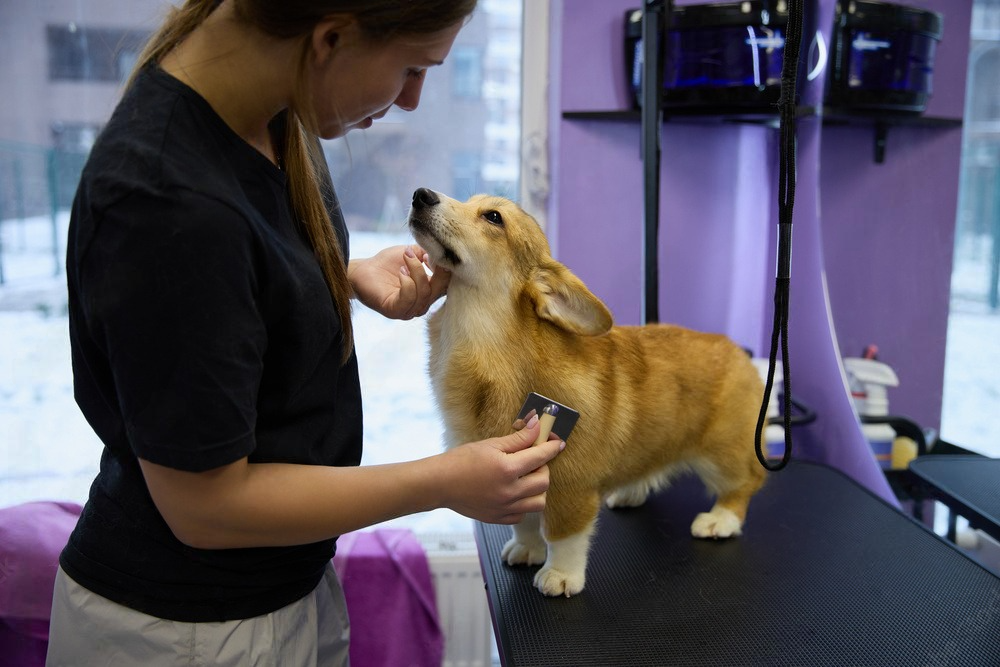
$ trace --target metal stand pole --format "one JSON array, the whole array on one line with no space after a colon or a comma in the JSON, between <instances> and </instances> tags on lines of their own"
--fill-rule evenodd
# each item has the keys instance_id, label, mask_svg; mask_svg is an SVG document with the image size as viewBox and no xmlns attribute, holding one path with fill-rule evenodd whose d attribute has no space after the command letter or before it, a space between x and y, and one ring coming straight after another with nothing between
<instances>
[{"instance_id":1,"label":"metal stand pole","mask_svg":"<svg viewBox=\"0 0 1000 667\"><path fill-rule=\"evenodd\" d=\"M643 46L641 101L641 124L644 203L644 231L643 250L644 256L643 323L659 322L659 282L658 259L659 205L662 115L662 65L660 41L666 4L665 0L644 0L641 30Z\"/></svg>"}]
</instances>

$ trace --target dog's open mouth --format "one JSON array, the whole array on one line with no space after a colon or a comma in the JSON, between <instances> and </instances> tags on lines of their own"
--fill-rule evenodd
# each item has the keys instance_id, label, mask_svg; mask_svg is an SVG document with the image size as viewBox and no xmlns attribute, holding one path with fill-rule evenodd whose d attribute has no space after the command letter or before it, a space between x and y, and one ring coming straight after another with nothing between
<instances>
[{"instance_id":1,"label":"dog's open mouth","mask_svg":"<svg viewBox=\"0 0 1000 667\"><path fill-rule=\"evenodd\" d=\"M421 238L433 241L440 249L442 258L445 262L453 267L457 266L461 264L461 260L457 253L436 235L431 225L422 217L410 214L409 223L411 230L417 238L418 242L421 242ZM424 248L433 256L433 248L428 248Z\"/></svg>"}]
</instances>

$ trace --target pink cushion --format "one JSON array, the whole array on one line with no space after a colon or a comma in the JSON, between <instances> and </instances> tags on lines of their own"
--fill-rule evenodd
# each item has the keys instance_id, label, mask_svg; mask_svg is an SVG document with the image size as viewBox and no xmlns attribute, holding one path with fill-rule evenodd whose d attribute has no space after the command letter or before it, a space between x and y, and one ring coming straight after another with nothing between
<instances>
[{"instance_id":1,"label":"pink cushion","mask_svg":"<svg viewBox=\"0 0 1000 667\"><path fill-rule=\"evenodd\" d=\"M435 592L426 553L411 531L403 529L376 529L350 533L339 538L334 564L343 586L351 623L350 658L352 667L371 667L387 665L406 665L414 667L440 667L443 659L444 640L439 621Z\"/></svg>"},{"instance_id":2,"label":"pink cushion","mask_svg":"<svg viewBox=\"0 0 1000 667\"><path fill-rule=\"evenodd\" d=\"M79 504L64 502L33 502L0 509L0 619L49 620L53 587L59 556L83 508Z\"/></svg>"},{"instance_id":3,"label":"pink cushion","mask_svg":"<svg viewBox=\"0 0 1000 667\"><path fill-rule=\"evenodd\" d=\"M0 655L5 663L22 667L42 667L45 663L54 580L58 566L59 556L83 508L79 504L60 502L33 502L0 509Z\"/></svg>"}]
</instances>

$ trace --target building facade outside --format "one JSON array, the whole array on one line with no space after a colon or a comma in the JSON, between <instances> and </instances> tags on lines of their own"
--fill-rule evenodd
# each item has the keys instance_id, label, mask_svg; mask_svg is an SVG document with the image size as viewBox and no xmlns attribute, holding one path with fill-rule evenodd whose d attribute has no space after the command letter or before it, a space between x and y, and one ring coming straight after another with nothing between
<instances>
[{"instance_id":1,"label":"building facade outside","mask_svg":"<svg viewBox=\"0 0 1000 667\"><path fill-rule=\"evenodd\" d=\"M969 62L966 112L959 210L956 231L956 260L956 264L979 267L977 271L955 276L953 291L956 298L986 303L990 311L1000 311L1000 84L1000 0L976 0L973 9L971 43Z\"/></svg>"},{"instance_id":2,"label":"building facade outside","mask_svg":"<svg viewBox=\"0 0 1000 667\"><path fill-rule=\"evenodd\" d=\"M0 148L0 222L41 215L56 216L70 204L84 159L118 100L122 86L144 42L170 3L165 0L41 0L29 2L0 2ZM509 0L485 0L461 33L445 65L430 71L418 113L394 112L365 133L356 132L342 140L326 142L326 150L348 217L362 225L381 225L405 212L409 194L417 187L429 187L464 196L481 191L516 193L518 179L520 36L521 2Z\"/></svg>"}]
</instances>

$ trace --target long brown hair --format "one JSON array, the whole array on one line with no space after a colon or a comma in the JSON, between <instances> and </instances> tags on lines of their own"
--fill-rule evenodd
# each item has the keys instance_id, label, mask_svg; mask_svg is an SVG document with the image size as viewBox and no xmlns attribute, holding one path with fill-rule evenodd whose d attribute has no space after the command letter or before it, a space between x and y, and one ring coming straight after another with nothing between
<instances>
[{"instance_id":1,"label":"long brown hair","mask_svg":"<svg viewBox=\"0 0 1000 667\"><path fill-rule=\"evenodd\" d=\"M302 44L296 97L288 110L282 160L287 173L293 211L303 226L319 263L340 317L344 344L342 363L348 360L353 348L353 330L351 320L352 288L348 280L345 256L331 222L320 190L323 156L315 136L307 130L309 120L302 117L304 97L301 92L304 68L312 47L308 36L320 20L333 14L349 14L356 20L364 36L375 42L384 42L400 36L429 34L444 29L468 18L475 11L476 0L280 0L233 0L236 17L272 37L288 39L301 38ZM161 26L148 41L135 66L129 85L139 71L150 63L158 62L208 17L222 1L218 0L187 0L183 6L172 8Z\"/></svg>"}]
</instances>

